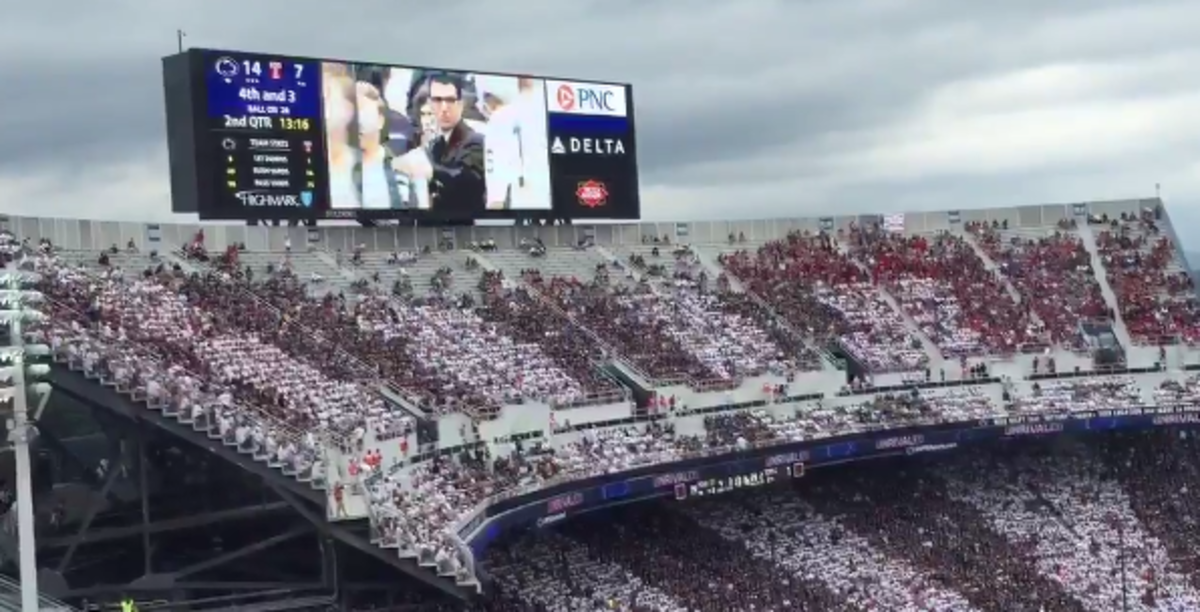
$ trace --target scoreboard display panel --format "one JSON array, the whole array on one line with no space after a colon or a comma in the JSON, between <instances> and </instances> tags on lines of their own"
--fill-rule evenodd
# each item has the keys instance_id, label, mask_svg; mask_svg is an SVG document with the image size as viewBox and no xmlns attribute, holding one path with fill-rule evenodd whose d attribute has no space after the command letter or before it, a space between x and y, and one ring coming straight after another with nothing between
<instances>
[{"instance_id":1,"label":"scoreboard display panel","mask_svg":"<svg viewBox=\"0 0 1200 612\"><path fill-rule=\"evenodd\" d=\"M199 213L201 219L292 220L406 218L434 221L533 218L558 219L638 219L639 211L633 96L629 86L461 71L199 49L163 59L174 211Z\"/></svg>"}]
</instances>

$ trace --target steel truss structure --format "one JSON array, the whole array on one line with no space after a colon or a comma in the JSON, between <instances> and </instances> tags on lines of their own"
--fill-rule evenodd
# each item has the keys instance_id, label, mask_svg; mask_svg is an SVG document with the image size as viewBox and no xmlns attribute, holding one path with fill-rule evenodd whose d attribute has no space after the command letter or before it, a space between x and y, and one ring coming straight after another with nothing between
<instances>
[{"instance_id":1,"label":"steel truss structure","mask_svg":"<svg viewBox=\"0 0 1200 612\"><path fill-rule=\"evenodd\" d=\"M139 601L141 610L166 609L212 610L261 604L272 609L320 606L335 609L396 606L418 602L457 602L463 595L430 577L411 577L411 570L395 554L372 545L366 525L327 522L321 493L290 479L130 402L105 402L107 389L58 370L51 381L55 391L39 418L34 478L38 536L39 587L43 593L92 609L127 596ZM16 537L0 531L0 551L6 571L15 572ZM95 424L93 433L78 436L80 417Z\"/></svg>"}]
</instances>

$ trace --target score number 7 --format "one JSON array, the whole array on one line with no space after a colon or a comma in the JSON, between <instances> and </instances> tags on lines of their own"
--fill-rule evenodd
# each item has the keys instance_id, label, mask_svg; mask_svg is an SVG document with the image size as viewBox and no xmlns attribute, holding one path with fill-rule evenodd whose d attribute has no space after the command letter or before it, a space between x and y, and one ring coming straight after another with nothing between
<instances>
[{"instance_id":1,"label":"score number 7","mask_svg":"<svg viewBox=\"0 0 1200 612\"><path fill-rule=\"evenodd\" d=\"M284 68L284 62L274 61L269 63L270 77L274 80L281 79ZM294 80L299 80L302 78L305 66L302 64L297 63L293 64L294 72Z\"/></svg>"}]
</instances>

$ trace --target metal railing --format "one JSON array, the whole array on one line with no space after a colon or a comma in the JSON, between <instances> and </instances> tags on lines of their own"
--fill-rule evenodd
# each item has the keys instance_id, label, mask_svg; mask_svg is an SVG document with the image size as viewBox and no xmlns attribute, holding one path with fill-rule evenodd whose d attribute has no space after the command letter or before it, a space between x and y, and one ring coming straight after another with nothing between
<instances>
[{"instance_id":1,"label":"metal railing","mask_svg":"<svg viewBox=\"0 0 1200 612\"><path fill-rule=\"evenodd\" d=\"M379 514L375 507L370 487L382 477L382 470L373 470L368 473L358 472L355 483L360 490L368 520L369 538L372 544L386 550L395 550L399 557L413 559L421 569L429 569L431 564L436 565L435 558L418 549L404 546L381 526ZM475 573L476 563L473 550L454 529L450 533L442 534L457 551L463 564L463 570L474 580L478 580ZM442 575L439 567L434 567L432 573ZM461 586L458 575L454 581Z\"/></svg>"},{"instance_id":2,"label":"metal railing","mask_svg":"<svg viewBox=\"0 0 1200 612\"><path fill-rule=\"evenodd\" d=\"M827 431L820 435L797 438L783 437L749 443L749 449L767 449L804 442L810 442L842 436L913 427L924 427L966 422L982 423L995 419L1022 417L1041 417L1068 416L1077 413L1094 413L1096 409L1090 406L1078 409L1063 410L1055 407L1040 411L1022 410L1018 405L1010 407L996 407L990 414L965 417L959 415L898 420L885 423L855 424ZM469 541L477 530L483 526L487 508L500 502L559 485L608 474L605 468L594 466L577 472L564 473L540 482L517 486L499 492L484 499L470 512L455 523L455 532ZM693 451L682 451L661 462L650 462L628 466L630 470L666 463L720 456L744 451L746 447L736 444L727 446L706 448ZM1153 410L1173 410L1196 407L1196 402L1171 401L1166 403L1136 406L1130 409Z\"/></svg>"},{"instance_id":3,"label":"metal railing","mask_svg":"<svg viewBox=\"0 0 1200 612\"><path fill-rule=\"evenodd\" d=\"M20 583L6 576L0 575L0 610L9 610L16 612L21 612ZM38 599L39 609L43 611L66 611L77 612L78 609L73 607L58 599L39 593Z\"/></svg>"}]
</instances>

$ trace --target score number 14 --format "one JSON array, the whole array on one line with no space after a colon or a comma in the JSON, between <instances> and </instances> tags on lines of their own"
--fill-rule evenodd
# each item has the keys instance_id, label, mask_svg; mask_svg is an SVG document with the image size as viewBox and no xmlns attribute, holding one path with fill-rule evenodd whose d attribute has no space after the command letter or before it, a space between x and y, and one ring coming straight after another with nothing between
<instances>
[{"instance_id":1,"label":"score number 14","mask_svg":"<svg viewBox=\"0 0 1200 612\"><path fill-rule=\"evenodd\" d=\"M285 65L283 61L267 61L266 71L269 79L276 80L281 79L283 76ZM242 63L245 74L257 76L262 76L264 71L262 62L257 60L244 60ZM293 64L294 80L299 80L302 78L305 66L302 64Z\"/></svg>"}]
</instances>

